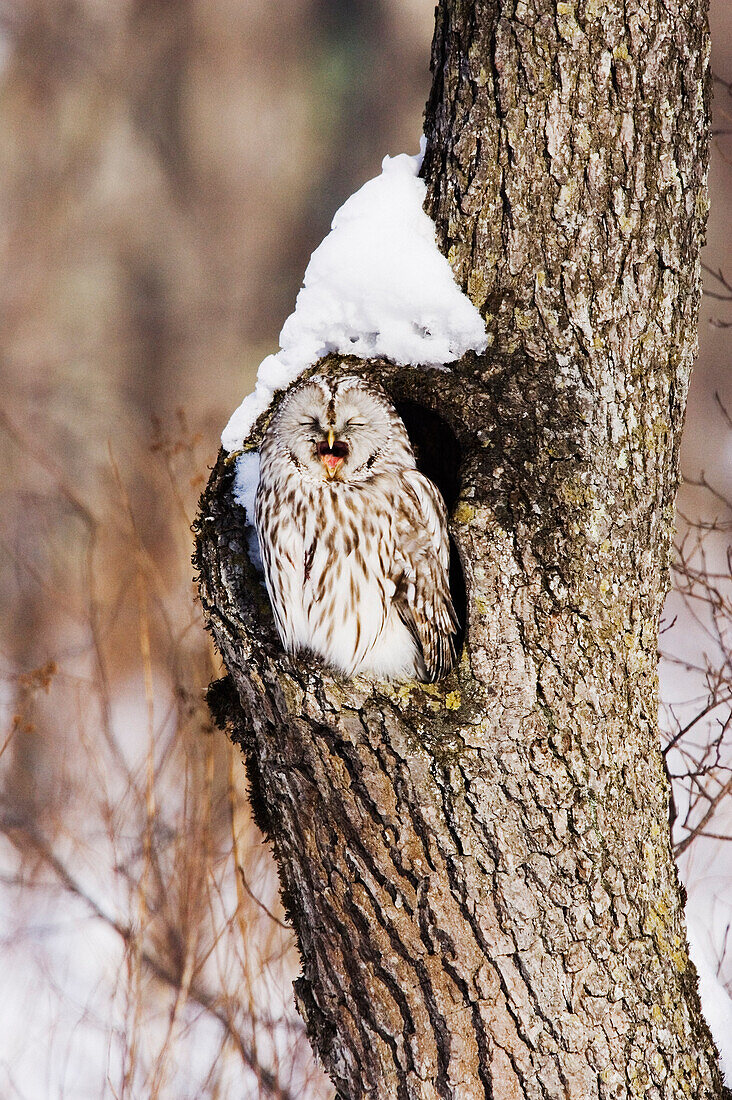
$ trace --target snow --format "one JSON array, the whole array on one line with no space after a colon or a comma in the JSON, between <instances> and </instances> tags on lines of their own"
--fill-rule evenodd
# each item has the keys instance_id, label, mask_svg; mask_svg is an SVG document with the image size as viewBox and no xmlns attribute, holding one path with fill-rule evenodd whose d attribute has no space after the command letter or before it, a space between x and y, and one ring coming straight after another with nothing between
<instances>
[{"instance_id":1,"label":"snow","mask_svg":"<svg viewBox=\"0 0 732 1100\"><path fill-rule=\"evenodd\" d=\"M686 919L690 956L697 970L699 981L699 993L704 1016L709 1026L720 1055L720 1063L726 1087L732 1087L732 998L720 979L718 969L711 960L716 956L710 933L702 916L696 913L692 904L687 904Z\"/></svg>"},{"instance_id":2,"label":"snow","mask_svg":"<svg viewBox=\"0 0 732 1100\"><path fill-rule=\"evenodd\" d=\"M226 452L239 451L259 415L267 409L276 391L287 387L302 371L328 353L349 354L363 358L382 357L408 366L441 367L458 359L468 350L483 351L487 345L484 323L477 309L455 283L451 267L437 247L434 224L423 209L427 185L418 176L425 145L417 156L385 156L380 175L364 184L335 214L330 232L312 255L294 309L280 333L280 350L260 363L255 389L233 414L220 438ZM251 486L241 481L242 496L252 497Z\"/></svg>"},{"instance_id":3,"label":"snow","mask_svg":"<svg viewBox=\"0 0 732 1100\"><path fill-rule=\"evenodd\" d=\"M234 499L245 508L247 520L246 531L248 554L250 560L257 571L263 574L263 567L257 532L254 523L254 501L259 478L260 459L258 450L241 454L237 459L234 483Z\"/></svg>"}]
</instances>

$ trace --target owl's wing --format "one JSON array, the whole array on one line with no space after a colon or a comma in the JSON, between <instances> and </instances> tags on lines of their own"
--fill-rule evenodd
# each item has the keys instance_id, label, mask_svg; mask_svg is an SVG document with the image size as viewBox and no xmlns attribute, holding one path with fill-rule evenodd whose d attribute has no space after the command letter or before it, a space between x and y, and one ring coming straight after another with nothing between
<instances>
[{"instance_id":1,"label":"owl's wing","mask_svg":"<svg viewBox=\"0 0 732 1100\"><path fill-rule=\"evenodd\" d=\"M458 626L449 588L449 561L450 551L445 505L434 484L416 470L404 471L404 492L398 506L396 519L397 531L395 563L400 573L395 600L400 615L421 647L427 680L436 681L448 672L455 661L454 635Z\"/></svg>"}]
</instances>

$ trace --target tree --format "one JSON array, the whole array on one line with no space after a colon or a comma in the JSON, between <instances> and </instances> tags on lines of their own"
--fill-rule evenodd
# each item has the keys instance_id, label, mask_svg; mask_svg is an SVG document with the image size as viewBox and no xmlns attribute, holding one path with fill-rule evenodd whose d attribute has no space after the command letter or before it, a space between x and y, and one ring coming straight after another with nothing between
<instances>
[{"instance_id":1,"label":"tree","mask_svg":"<svg viewBox=\"0 0 732 1100\"><path fill-rule=\"evenodd\" d=\"M720 1097L723 1088L686 948L680 891L669 843L668 789L659 751L656 672L659 616L667 586L679 439L696 336L708 147L708 39L704 4L660 3L440 0L433 46L433 86L426 114L428 205L456 278L485 316L490 348L439 373L335 357L316 369L358 369L379 379L393 395L428 472L446 495L459 562L452 585L467 628L459 668L438 686L337 681L314 664L285 658L244 542L241 511L230 494L234 463L221 454L202 500L196 552L204 611L230 675L211 689L212 708L246 753L253 803L278 860L285 902L298 935L304 964L296 995L313 1043L343 1098L460 1098Z\"/></svg>"}]
</instances>

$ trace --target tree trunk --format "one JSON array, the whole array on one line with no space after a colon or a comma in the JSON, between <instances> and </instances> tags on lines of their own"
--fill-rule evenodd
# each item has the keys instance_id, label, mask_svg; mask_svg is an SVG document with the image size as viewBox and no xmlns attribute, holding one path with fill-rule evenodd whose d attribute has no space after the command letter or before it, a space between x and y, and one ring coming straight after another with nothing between
<instances>
[{"instance_id":1,"label":"tree trunk","mask_svg":"<svg viewBox=\"0 0 732 1100\"><path fill-rule=\"evenodd\" d=\"M344 1100L672 1098L719 1098L723 1090L685 942L680 891L669 843L667 786L658 749L656 664L659 615L666 590L679 440L696 331L708 137L706 12L701 0L634 1L440 0L433 50L434 85L426 116L428 205L456 277L485 315L491 347L442 373L358 361L393 394L427 471L446 496L457 553L453 590L466 609L465 641L458 668L440 685L393 685L336 679L307 661L290 662L280 650L267 600L246 555L241 511L230 494L234 463L221 455L201 504L196 555L204 610L231 677L211 693L214 707L246 752L255 810L273 846L304 963L296 995L314 1045ZM354 370L354 360L336 358L321 368Z\"/></svg>"}]
</instances>

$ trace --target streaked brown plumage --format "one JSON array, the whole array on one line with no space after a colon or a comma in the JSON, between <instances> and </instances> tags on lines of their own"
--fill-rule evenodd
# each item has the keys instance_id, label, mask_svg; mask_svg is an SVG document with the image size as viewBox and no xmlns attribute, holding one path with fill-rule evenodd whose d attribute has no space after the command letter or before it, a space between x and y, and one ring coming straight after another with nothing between
<instances>
[{"instance_id":1,"label":"streaked brown plumage","mask_svg":"<svg viewBox=\"0 0 732 1100\"><path fill-rule=\"evenodd\" d=\"M349 675L436 680L448 672L455 660L454 639L457 623L449 589L449 544L444 503L438 489L418 471L403 422L382 390L352 375L337 379L317 375L289 391L265 433L260 452L260 479L254 507L266 581L279 634L288 652L311 651L329 666Z\"/></svg>"}]
</instances>

